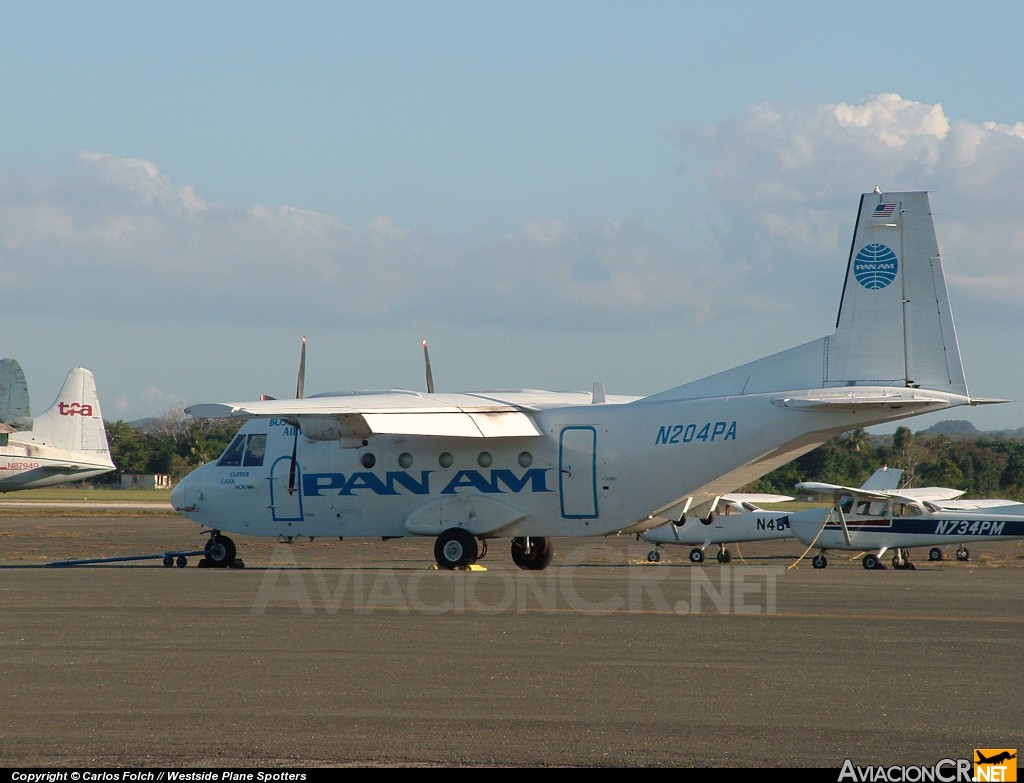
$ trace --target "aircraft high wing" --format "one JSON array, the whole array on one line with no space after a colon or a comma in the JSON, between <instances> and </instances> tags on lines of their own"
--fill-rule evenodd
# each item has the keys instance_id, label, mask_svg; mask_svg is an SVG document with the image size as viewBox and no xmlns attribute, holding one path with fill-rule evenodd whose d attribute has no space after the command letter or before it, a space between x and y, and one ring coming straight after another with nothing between
<instances>
[{"instance_id":1,"label":"aircraft high wing","mask_svg":"<svg viewBox=\"0 0 1024 783\"><path fill-rule=\"evenodd\" d=\"M14 359L2 359L0 363L0 493L37 488L87 479L115 470L111 457L93 374L85 368L77 367L70 370L56 400L48 410L33 418L30 413L27 384L21 366Z\"/></svg>"},{"instance_id":2,"label":"aircraft high wing","mask_svg":"<svg viewBox=\"0 0 1024 783\"><path fill-rule=\"evenodd\" d=\"M867 551L861 562L866 569L885 569L881 559L890 548L894 553L892 564L897 569L915 569L909 554L910 548L930 546L929 560L942 560L942 545L958 543L957 559L965 560L970 557L964 542L1024 539L1024 504L998 499L960 500L965 491L941 487L907 488L885 491L873 491L817 482L800 482L796 489L834 495L835 501L831 507L805 510L789 514L786 520L795 537L810 548L820 549L812 560L813 568L827 568L826 552L830 549L845 551Z\"/></svg>"},{"instance_id":3,"label":"aircraft high wing","mask_svg":"<svg viewBox=\"0 0 1024 783\"><path fill-rule=\"evenodd\" d=\"M794 500L789 496L778 495L733 494L722 497L718 512L707 517L686 516L680 521L666 524L637 535L639 539L656 546L647 555L648 562L660 562L660 548L665 544L691 546L688 559L694 563L703 563L706 546L718 544L717 560L721 563L731 563L731 554L727 546L734 543L793 538L788 522L789 511L760 509L757 503L779 503ZM896 489L904 471L883 466L877 469L862 485L862 489L879 490Z\"/></svg>"},{"instance_id":4,"label":"aircraft high wing","mask_svg":"<svg viewBox=\"0 0 1024 783\"><path fill-rule=\"evenodd\" d=\"M598 384L592 392L513 391L442 393L408 391L297 395L295 399L199 404L185 408L190 415L246 420L219 460L196 469L173 489L172 503L183 515L211 531L204 563L220 567L235 563L236 545L225 533L279 538L432 536L437 564L446 569L470 567L493 538L511 539L512 560L523 569L543 569L552 560L551 538L638 533L690 515L708 517L722 497L843 432L982 401L968 392L941 265L928 195L924 192L862 194L835 331L831 335L643 398L607 396Z\"/></svg>"}]
</instances>

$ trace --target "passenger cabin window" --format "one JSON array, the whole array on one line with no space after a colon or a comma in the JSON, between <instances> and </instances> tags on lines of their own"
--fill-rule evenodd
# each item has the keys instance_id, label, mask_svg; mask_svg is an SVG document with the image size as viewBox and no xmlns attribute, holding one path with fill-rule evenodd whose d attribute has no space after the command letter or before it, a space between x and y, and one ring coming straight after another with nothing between
<instances>
[{"instance_id":1,"label":"passenger cabin window","mask_svg":"<svg viewBox=\"0 0 1024 783\"><path fill-rule=\"evenodd\" d=\"M893 505L893 517L907 517L920 516L922 513L922 509L918 504L900 502Z\"/></svg>"},{"instance_id":2,"label":"passenger cabin window","mask_svg":"<svg viewBox=\"0 0 1024 783\"><path fill-rule=\"evenodd\" d=\"M267 434L260 433L248 435L239 435L231 442L218 461L218 466L242 466L251 467L262 466L264 461Z\"/></svg>"},{"instance_id":3,"label":"passenger cabin window","mask_svg":"<svg viewBox=\"0 0 1024 783\"><path fill-rule=\"evenodd\" d=\"M887 501L879 501L861 500L856 503L856 515L861 516L866 516L885 517L889 515L889 505Z\"/></svg>"}]
</instances>

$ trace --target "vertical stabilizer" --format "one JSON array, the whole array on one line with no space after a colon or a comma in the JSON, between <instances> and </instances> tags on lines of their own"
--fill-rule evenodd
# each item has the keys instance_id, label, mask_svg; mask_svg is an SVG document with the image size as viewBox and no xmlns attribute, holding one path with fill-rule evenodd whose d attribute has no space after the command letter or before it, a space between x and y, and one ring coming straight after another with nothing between
<instances>
[{"instance_id":1,"label":"vertical stabilizer","mask_svg":"<svg viewBox=\"0 0 1024 783\"><path fill-rule=\"evenodd\" d=\"M25 430L31 428L32 422L28 389L25 375L19 363L13 359L5 358L0 361L0 433L5 434Z\"/></svg>"},{"instance_id":2,"label":"vertical stabilizer","mask_svg":"<svg viewBox=\"0 0 1024 783\"><path fill-rule=\"evenodd\" d=\"M969 398L944 278L927 192L882 193L877 190L861 196L835 334L651 396L648 400L751 394L801 389L833 389L837 387L918 388ZM974 404L1001 400L970 401Z\"/></svg>"},{"instance_id":3,"label":"vertical stabilizer","mask_svg":"<svg viewBox=\"0 0 1024 783\"><path fill-rule=\"evenodd\" d=\"M885 491L898 489L903 472L901 469L895 469L884 466L879 468L861 485L861 489L876 491Z\"/></svg>"},{"instance_id":4,"label":"vertical stabilizer","mask_svg":"<svg viewBox=\"0 0 1024 783\"><path fill-rule=\"evenodd\" d=\"M862 195L848 266L836 331L827 341L825 386L866 385L889 385L935 389L968 396L967 388L941 264L928 194L924 192L885 193L877 192Z\"/></svg>"},{"instance_id":5,"label":"vertical stabilizer","mask_svg":"<svg viewBox=\"0 0 1024 783\"><path fill-rule=\"evenodd\" d=\"M94 376L91 371L78 366L70 371L56 400L49 409L34 419L31 432L20 435L17 440L24 443L34 443L68 451L81 453L91 464L112 464Z\"/></svg>"}]
</instances>

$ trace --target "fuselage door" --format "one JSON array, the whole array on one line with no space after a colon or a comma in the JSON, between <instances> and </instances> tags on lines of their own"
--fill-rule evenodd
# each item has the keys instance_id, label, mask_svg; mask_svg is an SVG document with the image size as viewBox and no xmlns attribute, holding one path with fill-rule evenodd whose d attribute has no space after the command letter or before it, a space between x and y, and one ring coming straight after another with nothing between
<instances>
[{"instance_id":1,"label":"fuselage door","mask_svg":"<svg viewBox=\"0 0 1024 783\"><path fill-rule=\"evenodd\" d=\"M268 483L269 503L272 519L276 521L302 521L303 515L301 493L301 465L296 464L295 492L289 492L289 483L291 463L291 455L277 458L271 466Z\"/></svg>"},{"instance_id":2,"label":"fuselage door","mask_svg":"<svg viewBox=\"0 0 1024 783\"><path fill-rule=\"evenodd\" d=\"M559 455L559 484L562 517L569 519L592 519L598 517L598 506L596 476L596 430L590 426L571 426L563 429L560 436Z\"/></svg>"}]
</instances>

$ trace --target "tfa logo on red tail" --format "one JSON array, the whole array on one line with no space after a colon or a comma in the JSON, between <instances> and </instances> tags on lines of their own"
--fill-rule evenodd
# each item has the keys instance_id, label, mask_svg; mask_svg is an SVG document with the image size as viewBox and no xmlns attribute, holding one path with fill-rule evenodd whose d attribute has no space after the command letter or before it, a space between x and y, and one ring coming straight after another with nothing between
<instances>
[{"instance_id":1,"label":"tfa logo on red tail","mask_svg":"<svg viewBox=\"0 0 1024 783\"><path fill-rule=\"evenodd\" d=\"M62 402L58 402L58 408L59 414L63 416L78 415L85 417L91 417L93 414L93 409L91 405L77 402L68 403Z\"/></svg>"},{"instance_id":2,"label":"tfa logo on red tail","mask_svg":"<svg viewBox=\"0 0 1024 783\"><path fill-rule=\"evenodd\" d=\"M974 769L974 781L985 782L994 781L1000 783L1011 783L1017 780L1017 749L995 749L984 748L975 750Z\"/></svg>"}]
</instances>

